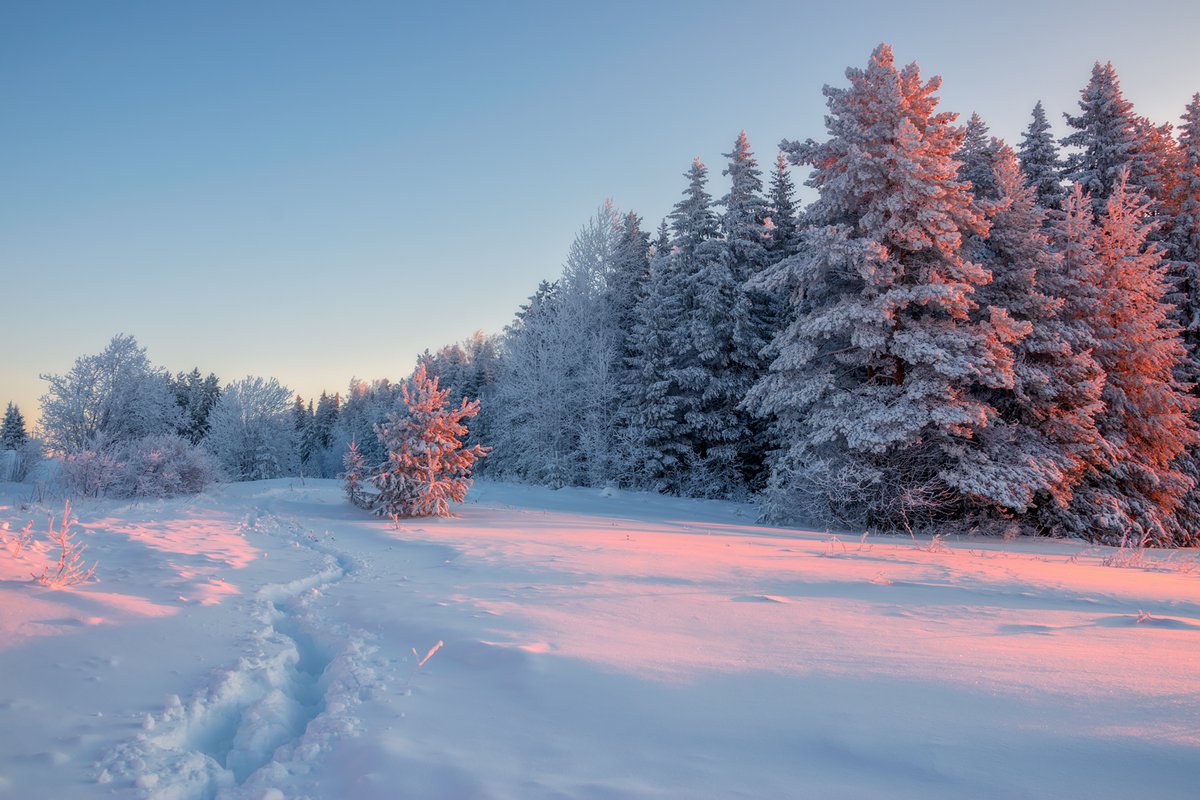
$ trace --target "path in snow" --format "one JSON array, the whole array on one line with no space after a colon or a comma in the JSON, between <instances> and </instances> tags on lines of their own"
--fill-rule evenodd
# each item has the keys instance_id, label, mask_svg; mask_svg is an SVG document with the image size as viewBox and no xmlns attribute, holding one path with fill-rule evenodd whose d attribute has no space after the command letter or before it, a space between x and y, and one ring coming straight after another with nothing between
<instances>
[{"instance_id":1,"label":"path in snow","mask_svg":"<svg viewBox=\"0 0 1200 800\"><path fill-rule=\"evenodd\" d=\"M251 636L235 665L216 671L186 704L173 695L162 712L145 718L144 731L106 757L98 779L102 785L124 780L149 798L208 799L262 798L267 791L302 780L312 763L331 742L356 730L352 708L369 697L378 682L369 659L374 650L364 631L337 629L328 623L322 609L327 593L356 568L352 561L293 518L268 511L269 506L255 506L241 526L247 533L266 534L312 551L321 567L317 572L283 583L266 584L255 592L254 618L262 627Z\"/></svg>"}]
</instances>

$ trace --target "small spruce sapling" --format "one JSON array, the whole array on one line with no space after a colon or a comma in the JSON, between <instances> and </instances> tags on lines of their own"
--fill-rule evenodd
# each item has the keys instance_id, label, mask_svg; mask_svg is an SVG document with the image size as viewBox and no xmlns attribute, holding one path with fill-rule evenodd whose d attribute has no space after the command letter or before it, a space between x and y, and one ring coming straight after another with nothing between
<instances>
[{"instance_id":1,"label":"small spruce sapling","mask_svg":"<svg viewBox=\"0 0 1200 800\"><path fill-rule=\"evenodd\" d=\"M343 465L344 471L342 476L347 497L352 504L361 508L369 508L369 500L363 487L362 483L366 469L364 457L355 440L352 440L343 458Z\"/></svg>"}]
</instances>

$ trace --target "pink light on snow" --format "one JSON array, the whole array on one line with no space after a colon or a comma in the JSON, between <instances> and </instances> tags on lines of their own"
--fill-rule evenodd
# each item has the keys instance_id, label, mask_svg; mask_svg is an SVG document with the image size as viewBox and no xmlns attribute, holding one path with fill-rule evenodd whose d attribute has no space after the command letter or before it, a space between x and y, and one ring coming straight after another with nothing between
<instances>
[{"instance_id":1,"label":"pink light on snow","mask_svg":"<svg viewBox=\"0 0 1200 800\"><path fill-rule=\"evenodd\" d=\"M946 544L889 537L864 540L751 525L675 519L651 523L568 513L466 508L447 533L468 558L488 564L476 574L496 576L489 585L466 584L456 601L475 606L522 631L505 644L529 652L585 660L607 669L682 683L722 673L757 671L796 676L817 674L926 680L954 663L949 679L1011 692L1079 693L1081 682L1094 697L1130 690L1130 676L1137 676L1138 690L1157 696L1194 693L1200 665L1200 623L1182 613L1148 618L1138 610L1148 603L1200 604L1200 581L1186 571L1120 569L1102 564L1103 553L1074 542L968 540ZM439 538L423 524L413 523L397 532L405 538ZM1200 742L1200 731L1184 737Z\"/></svg>"}]
</instances>

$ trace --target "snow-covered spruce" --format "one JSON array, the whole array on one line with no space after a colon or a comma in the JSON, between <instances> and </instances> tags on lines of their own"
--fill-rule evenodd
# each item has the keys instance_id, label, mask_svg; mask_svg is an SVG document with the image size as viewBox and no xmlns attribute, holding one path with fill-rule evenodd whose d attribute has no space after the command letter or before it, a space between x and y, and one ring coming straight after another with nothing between
<instances>
[{"instance_id":1,"label":"snow-covered spruce","mask_svg":"<svg viewBox=\"0 0 1200 800\"><path fill-rule=\"evenodd\" d=\"M991 279L986 269L966 256L964 235L983 235L988 227L966 185L957 178L954 155L962 143L963 130L952 125L955 115L936 112L938 78L923 82L915 64L897 70L890 47L881 44L865 69L848 69L849 89L827 87L829 140L783 144L794 163L815 168L809 182L821 195L807 215L810 226L801 254L769 268L757 283L766 290L790 292L794 322L775 339L776 360L748 397L758 413L771 417L783 441L773 459L765 500L767 515L777 518L801 515L892 528L948 518L960 512L962 497L984 489L963 466L962 444L996 418L995 409L978 396L981 389L1008 389L1014 385L1012 344L1024 330L1000 309L980 319L973 292Z\"/></svg>"}]
</instances>

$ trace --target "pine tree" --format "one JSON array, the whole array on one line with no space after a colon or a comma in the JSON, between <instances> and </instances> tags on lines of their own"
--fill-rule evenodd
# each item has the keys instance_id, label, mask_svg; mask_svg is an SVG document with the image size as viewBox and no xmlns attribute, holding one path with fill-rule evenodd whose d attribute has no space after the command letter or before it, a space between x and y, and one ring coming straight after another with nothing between
<instances>
[{"instance_id":1,"label":"pine tree","mask_svg":"<svg viewBox=\"0 0 1200 800\"><path fill-rule=\"evenodd\" d=\"M1096 61L1089 84L1082 90L1079 105L1081 112L1078 116L1063 114L1074 132L1062 139L1062 146L1079 148L1067 156L1063 176L1078 185L1091 199L1095 213L1101 213L1122 169L1129 169L1136 156L1135 117L1131 103L1124 98L1116 72L1111 62L1102 65Z\"/></svg>"},{"instance_id":2,"label":"pine tree","mask_svg":"<svg viewBox=\"0 0 1200 800\"><path fill-rule=\"evenodd\" d=\"M1087 199L1077 186L1066 202L1061 236L1066 270L1087 270L1077 276L1082 290L1069 300L1068 314L1090 334L1087 344L1106 376L1102 397L1105 406L1096 419L1107 450L1104 463L1084 480L1063 520L1066 531L1102 542L1164 545L1184 543L1196 534L1180 530L1174 518L1193 482L1178 466L1177 459L1198 441L1196 422L1191 418L1197 403L1177 380L1173 370L1186 353L1164 297L1166 289L1158 246L1148 243L1148 202L1140 191L1129 189L1126 170L1121 169L1100 219L1091 225Z\"/></svg>"},{"instance_id":3,"label":"pine tree","mask_svg":"<svg viewBox=\"0 0 1200 800\"><path fill-rule=\"evenodd\" d=\"M971 472L951 473L962 458L962 445L994 419L996 410L973 396L982 388L1010 388L1014 379L1010 342L1020 337L1021 329L1001 312L975 321L974 290L990 280L987 270L963 257L964 236L987 231L967 186L957 179L954 155L964 139L953 114L936 113L938 78L923 82L916 64L897 71L890 46L877 47L866 69L848 69L849 89L826 87L828 141L782 144L794 163L814 167L809 183L821 196L805 215L811 224L802 255L767 270L759 284L769 290L789 290L795 317L776 342L777 358L747 400L757 412L772 417L787 446L773 456L765 501L768 517L804 515L894 529L955 514L963 496L981 491Z\"/></svg>"},{"instance_id":4,"label":"pine tree","mask_svg":"<svg viewBox=\"0 0 1200 800\"><path fill-rule=\"evenodd\" d=\"M1059 209L1066 195L1061 179L1064 167L1061 161L1057 144L1051 132L1042 104L1039 100L1032 111L1032 120L1023 135L1019 150L1020 164L1027 184L1035 191L1037 204L1046 209Z\"/></svg>"},{"instance_id":5,"label":"pine tree","mask_svg":"<svg viewBox=\"0 0 1200 800\"><path fill-rule=\"evenodd\" d=\"M457 409L450 407L448 401L449 390L439 388L437 378L429 379L423 365L419 365L411 380L402 386L402 398L407 411L390 415L387 422L377 427L377 434L388 450L388 460L373 473L371 479L379 493L371 500L375 513L394 518L420 516L448 516L450 502L462 502L471 483L470 477L474 463L487 454L488 448L480 446L465 448L461 442L467 431L464 420L478 413L479 401L463 401Z\"/></svg>"},{"instance_id":6,"label":"pine tree","mask_svg":"<svg viewBox=\"0 0 1200 800\"><path fill-rule=\"evenodd\" d=\"M0 423L0 449L20 451L29 439L23 416L18 407L14 403L8 402L2 423Z\"/></svg>"}]
</instances>

